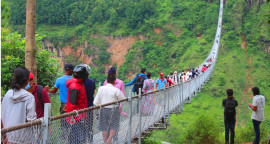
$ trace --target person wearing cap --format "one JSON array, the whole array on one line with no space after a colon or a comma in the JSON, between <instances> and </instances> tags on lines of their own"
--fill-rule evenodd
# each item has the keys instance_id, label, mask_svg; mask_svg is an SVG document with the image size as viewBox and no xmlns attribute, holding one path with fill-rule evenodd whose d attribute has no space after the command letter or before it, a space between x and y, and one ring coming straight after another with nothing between
<instances>
[{"instance_id":1,"label":"person wearing cap","mask_svg":"<svg viewBox=\"0 0 270 144\"><path fill-rule=\"evenodd\" d=\"M66 64L64 67L65 71L64 75L61 77L57 78L57 80L56 81L53 89L50 89L48 85L44 87L47 91L48 92L52 93L56 93L58 90L59 88L60 94L60 102L61 100L60 114L66 113L64 109L63 109L65 106L67 102L67 94L68 88L66 86L66 82L67 80L72 78L72 76L71 76L73 72L74 66L71 64Z\"/></svg>"},{"instance_id":2,"label":"person wearing cap","mask_svg":"<svg viewBox=\"0 0 270 144\"><path fill-rule=\"evenodd\" d=\"M125 86L129 86L134 84L136 81L138 77L143 77L145 81L147 79L147 75L145 74L146 72L146 68L142 68L141 71L141 73L137 74L131 82L127 84L125 84ZM132 92L135 92L135 89L133 85Z\"/></svg>"},{"instance_id":3,"label":"person wearing cap","mask_svg":"<svg viewBox=\"0 0 270 144\"><path fill-rule=\"evenodd\" d=\"M119 89L123 94L125 97L125 90L124 86L125 86L122 80L116 78L116 80L114 86L115 87ZM112 75L117 76L116 73L116 69L114 67L110 67L112 68L108 69L107 73L109 74L107 75ZM107 80L105 80L103 85L105 86L107 84Z\"/></svg>"},{"instance_id":4,"label":"person wearing cap","mask_svg":"<svg viewBox=\"0 0 270 144\"><path fill-rule=\"evenodd\" d=\"M64 67L65 71L64 75L61 77L57 78L53 89L50 89L48 85L44 87L47 91L48 92L52 93L56 93L58 90L59 88L60 96L61 105L60 110L60 114L62 114L66 113L66 110L63 108L66 106L67 100L67 95L68 89L66 85L66 81L69 79L73 79L72 78L71 74L72 75L74 67L72 64L66 64ZM63 119L61 119L61 124L62 130L63 134L62 132L63 139L67 139L68 132L68 128L65 126L67 125L65 120Z\"/></svg>"},{"instance_id":5,"label":"person wearing cap","mask_svg":"<svg viewBox=\"0 0 270 144\"><path fill-rule=\"evenodd\" d=\"M125 97L125 91L124 84L122 80L116 78L114 85L113 85L114 87L119 89L123 94ZM116 77L116 69L114 67L110 67L112 68L108 69L107 74L108 72L108 76L113 75ZM114 141L117 141L118 139L118 133L117 131L113 138ZM122 110L122 106L124 105L120 104L119 108L119 112L123 111ZM104 82L103 86L104 84L104 86L107 85L107 78Z\"/></svg>"},{"instance_id":6,"label":"person wearing cap","mask_svg":"<svg viewBox=\"0 0 270 144\"><path fill-rule=\"evenodd\" d=\"M26 86L28 92L32 93L32 95L33 95L35 99L36 109L37 118L45 117L44 116L44 104L47 103L51 103L50 100L50 99L47 92L43 87L38 85L34 83L34 77L32 73L30 71L29 76L29 85L27 85L27 88Z\"/></svg>"},{"instance_id":7,"label":"person wearing cap","mask_svg":"<svg viewBox=\"0 0 270 144\"><path fill-rule=\"evenodd\" d=\"M160 76L157 80L156 83L156 89L159 90L165 88L166 85L167 87L167 81L164 77L164 73L162 72L161 71Z\"/></svg>"}]
</instances>

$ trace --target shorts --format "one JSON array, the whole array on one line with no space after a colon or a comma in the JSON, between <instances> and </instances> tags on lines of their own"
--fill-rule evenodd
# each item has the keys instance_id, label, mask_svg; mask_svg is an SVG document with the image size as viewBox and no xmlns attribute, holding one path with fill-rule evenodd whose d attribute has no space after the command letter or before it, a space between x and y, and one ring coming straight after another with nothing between
<instances>
[{"instance_id":1,"label":"shorts","mask_svg":"<svg viewBox=\"0 0 270 144\"><path fill-rule=\"evenodd\" d=\"M120 117L119 108L120 107L115 107L117 108L104 108L100 110L100 115L99 126L99 130L101 131L114 130L118 130L119 126Z\"/></svg>"}]
</instances>

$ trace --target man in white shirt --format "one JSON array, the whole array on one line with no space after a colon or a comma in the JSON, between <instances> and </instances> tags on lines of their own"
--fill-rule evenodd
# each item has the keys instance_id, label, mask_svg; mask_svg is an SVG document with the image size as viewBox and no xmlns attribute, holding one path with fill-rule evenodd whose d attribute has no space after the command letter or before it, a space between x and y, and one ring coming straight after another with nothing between
<instances>
[{"instance_id":1,"label":"man in white shirt","mask_svg":"<svg viewBox=\"0 0 270 144\"><path fill-rule=\"evenodd\" d=\"M111 143L111 141L112 139L119 127L120 115L121 108L116 104L112 105L110 105L106 106L100 110L99 129L102 133L104 143ZM121 91L113 86L115 83L116 79L115 75L108 75L107 82L107 84L106 85L99 88L98 91L98 92L94 100L94 105L99 106L103 104L109 103L121 100L126 98ZM110 130L109 133L110 133L108 137L107 131L108 129Z\"/></svg>"},{"instance_id":2,"label":"man in white shirt","mask_svg":"<svg viewBox=\"0 0 270 144\"><path fill-rule=\"evenodd\" d=\"M258 87L254 87L252 88L253 96L253 103L248 106L253 110L253 112L251 118L253 122L254 129L255 131L256 137L253 143L254 144L259 144L260 138L260 125L263 120L264 122L264 112L265 100L264 96L260 95L260 92Z\"/></svg>"}]
</instances>

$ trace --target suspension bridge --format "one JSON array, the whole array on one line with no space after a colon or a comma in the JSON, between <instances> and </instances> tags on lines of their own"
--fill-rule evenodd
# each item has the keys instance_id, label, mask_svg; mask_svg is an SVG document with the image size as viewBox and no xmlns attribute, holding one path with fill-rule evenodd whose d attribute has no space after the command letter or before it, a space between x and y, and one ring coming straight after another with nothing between
<instances>
[{"instance_id":1,"label":"suspension bridge","mask_svg":"<svg viewBox=\"0 0 270 144\"><path fill-rule=\"evenodd\" d=\"M214 59L211 65L205 72L194 78L186 82L157 91L133 96L131 92L130 87L126 87L126 94L128 98L118 101L72 112L56 116L51 116L51 104L45 104L44 117L35 121L11 127L1 129L1 140L5 143L42 143L46 144L51 143L56 144L69 143L72 124L66 123L66 118L69 117L73 118L78 115L84 113L88 114L88 118L81 122L81 125L76 126L77 135L72 137L76 139L82 138L83 143L89 143L100 144L104 143L103 139L102 132L98 130L99 124L99 120L94 116L97 114L106 106L123 103L122 112L128 114L124 116L120 116L119 127L111 143L130 143L136 138L138 143L141 143L142 133L146 132L150 129L163 129L169 122L169 117L171 113L183 111L183 106L187 99L190 103L192 98L198 95L197 94L202 89L204 84L208 81L214 69L218 54L220 42L222 23L223 0L221 0L220 3L219 16L215 39L211 50L209 54L201 65L199 65L200 70L209 58L214 58ZM143 100L150 97L154 97L154 109L151 113L146 115L141 112Z\"/></svg>"}]
</instances>

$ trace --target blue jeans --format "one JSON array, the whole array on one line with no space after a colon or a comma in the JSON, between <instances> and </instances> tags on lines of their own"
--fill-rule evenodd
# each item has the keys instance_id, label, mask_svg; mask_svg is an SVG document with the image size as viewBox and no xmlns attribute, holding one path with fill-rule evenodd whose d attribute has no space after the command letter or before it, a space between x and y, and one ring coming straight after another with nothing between
<instances>
[{"instance_id":1,"label":"blue jeans","mask_svg":"<svg viewBox=\"0 0 270 144\"><path fill-rule=\"evenodd\" d=\"M255 132L256 136L256 137L253 143L255 144L259 144L260 138L260 127L261 121L259 121L252 119Z\"/></svg>"},{"instance_id":2,"label":"blue jeans","mask_svg":"<svg viewBox=\"0 0 270 144\"><path fill-rule=\"evenodd\" d=\"M233 144L234 143L235 131L234 132L235 128L235 122L237 121L233 120L224 120L225 128L225 141L228 142L229 142L229 130L231 133L231 137L230 138L231 144Z\"/></svg>"}]
</instances>

